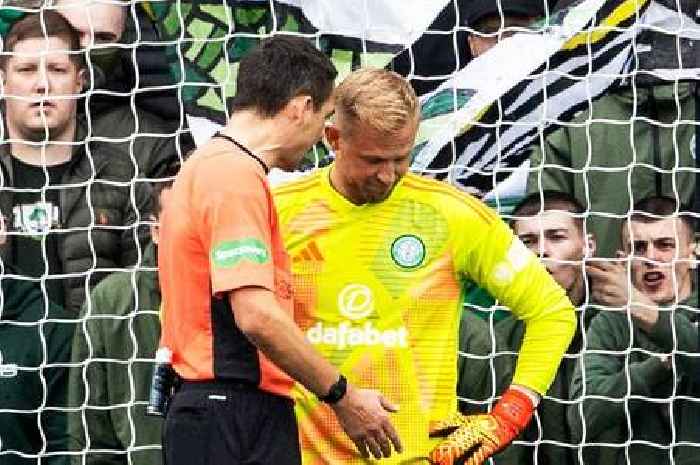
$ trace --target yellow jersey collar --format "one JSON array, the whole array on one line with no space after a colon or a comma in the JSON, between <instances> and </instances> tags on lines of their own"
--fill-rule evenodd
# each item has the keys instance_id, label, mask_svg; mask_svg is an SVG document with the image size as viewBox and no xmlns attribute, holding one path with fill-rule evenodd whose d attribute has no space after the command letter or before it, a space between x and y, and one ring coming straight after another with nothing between
<instances>
[{"instance_id":1,"label":"yellow jersey collar","mask_svg":"<svg viewBox=\"0 0 700 465\"><path fill-rule=\"evenodd\" d=\"M369 209L373 209L392 201L400 197L403 183L406 176L405 174L399 181L388 198L382 202L376 203L370 203L361 205L357 205L353 203L346 198L333 187L330 180L331 171L334 167L334 162L322 169L321 178L323 187L327 192L332 204L337 208L348 212L355 211L365 211Z\"/></svg>"}]
</instances>

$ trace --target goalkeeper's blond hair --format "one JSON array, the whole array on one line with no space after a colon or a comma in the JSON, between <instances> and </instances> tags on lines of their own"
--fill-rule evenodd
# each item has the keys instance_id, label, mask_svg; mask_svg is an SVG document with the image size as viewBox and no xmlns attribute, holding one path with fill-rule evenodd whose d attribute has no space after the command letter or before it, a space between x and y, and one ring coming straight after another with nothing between
<instances>
[{"instance_id":1,"label":"goalkeeper's blond hair","mask_svg":"<svg viewBox=\"0 0 700 465\"><path fill-rule=\"evenodd\" d=\"M363 128L372 129L384 135L391 135L403 129L411 124L417 125L419 118L419 103L415 92L405 78L394 72L381 69L371 69L367 68L357 70L348 75L336 89L335 98L336 119L342 131L352 130L359 125Z\"/></svg>"}]
</instances>

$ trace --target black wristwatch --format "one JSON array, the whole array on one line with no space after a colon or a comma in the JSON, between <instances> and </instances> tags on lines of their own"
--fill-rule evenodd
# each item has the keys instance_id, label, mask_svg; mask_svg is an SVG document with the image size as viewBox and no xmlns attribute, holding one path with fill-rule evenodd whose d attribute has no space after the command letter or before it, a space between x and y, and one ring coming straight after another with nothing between
<instances>
[{"instance_id":1,"label":"black wristwatch","mask_svg":"<svg viewBox=\"0 0 700 465\"><path fill-rule=\"evenodd\" d=\"M336 403L342 399L345 395L347 391L347 380L341 373L338 380L338 381L331 386L327 394L323 396L318 396L321 401L331 405Z\"/></svg>"}]
</instances>

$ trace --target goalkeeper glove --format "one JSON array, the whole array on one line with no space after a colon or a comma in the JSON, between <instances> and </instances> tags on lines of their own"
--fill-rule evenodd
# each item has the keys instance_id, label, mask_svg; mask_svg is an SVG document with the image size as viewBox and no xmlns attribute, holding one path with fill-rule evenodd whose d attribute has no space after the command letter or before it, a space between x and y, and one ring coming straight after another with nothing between
<instances>
[{"instance_id":1,"label":"goalkeeper glove","mask_svg":"<svg viewBox=\"0 0 700 465\"><path fill-rule=\"evenodd\" d=\"M534 406L532 400L524 393L510 387L503 395L490 414L464 416L458 413L450 419L440 422L431 429L430 437L448 437L430 453L430 459L433 464L446 465L452 465L461 461L466 465L480 465L489 457L504 448L517 437L520 432L527 426L534 412Z\"/></svg>"}]
</instances>

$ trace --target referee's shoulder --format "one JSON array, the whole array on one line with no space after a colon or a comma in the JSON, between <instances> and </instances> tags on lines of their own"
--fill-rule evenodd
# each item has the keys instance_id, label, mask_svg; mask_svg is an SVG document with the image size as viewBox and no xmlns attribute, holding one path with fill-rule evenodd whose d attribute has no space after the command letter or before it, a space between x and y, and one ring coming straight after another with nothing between
<instances>
[{"instance_id":1,"label":"referee's shoulder","mask_svg":"<svg viewBox=\"0 0 700 465\"><path fill-rule=\"evenodd\" d=\"M496 212L483 202L469 193L460 190L444 181L437 180L413 173L407 173L404 178L403 183L404 188L410 195L423 202L428 203L440 210L444 210L453 215L465 214L468 215L476 215L489 224L498 219Z\"/></svg>"},{"instance_id":2,"label":"referee's shoulder","mask_svg":"<svg viewBox=\"0 0 700 465\"><path fill-rule=\"evenodd\" d=\"M194 151L183 164L180 172L187 176L206 182L215 182L220 179L223 183L233 181L240 182L248 178L263 178L265 173L258 173L257 163L245 155L232 150L230 144L223 143L217 139L212 139Z\"/></svg>"}]
</instances>

